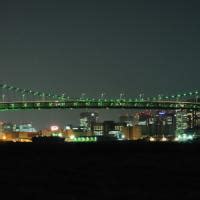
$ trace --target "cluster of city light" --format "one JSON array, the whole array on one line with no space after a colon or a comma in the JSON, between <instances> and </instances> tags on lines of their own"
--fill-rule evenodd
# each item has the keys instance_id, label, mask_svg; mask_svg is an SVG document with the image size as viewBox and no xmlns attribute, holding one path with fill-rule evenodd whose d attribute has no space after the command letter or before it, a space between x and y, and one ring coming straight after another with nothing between
<instances>
[{"instance_id":1,"label":"cluster of city light","mask_svg":"<svg viewBox=\"0 0 200 200\"><path fill-rule=\"evenodd\" d=\"M194 139L194 135L188 134L181 134L179 135L172 140L165 137L164 136L160 139L159 139L155 137L150 137L149 140L151 142L160 141L164 142L169 141L181 142L185 142L190 141Z\"/></svg>"},{"instance_id":2,"label":"cluster of city light","mask_svg":"<svg viewBox=\"0 0 200 200\"><path fill-rule=\"evenodd\" d=\"M182 142L190 141L194 139L194 135L188 134L182 134L178 135L175 139L175 141Z\"/></svg>"},{"instance_id":3,"label":"cluster of city light","mask_svg":"<svg viewBox=\"0 0 200 200\"><path fill-rule=\"evenodd\" d=\"M63 137L63 134L61 133L52 133L52 136L55 137Z\"/></svg>"},{"instance_id":4,"label":"cluster of city light","mask_svg":"<svg viewBox=\"0 0 200 200\"><path fill-rule=\"evenodd\" d=\"M150 137L149 140L151 142L159 141L163 142L167 142L169 140L164 136L160 139L154 137Z\"/></svg>"},{"instance_id":5,"label":"cluster of city light","mask_svg":"<svg viewBox=\"0 0 200 200\"><path fill-rule=\"evenodd\" d=\"M70 140L73 142L96 142L97 141L97 137L72 137L74 138Z\"/></svg>"}]
</instances>

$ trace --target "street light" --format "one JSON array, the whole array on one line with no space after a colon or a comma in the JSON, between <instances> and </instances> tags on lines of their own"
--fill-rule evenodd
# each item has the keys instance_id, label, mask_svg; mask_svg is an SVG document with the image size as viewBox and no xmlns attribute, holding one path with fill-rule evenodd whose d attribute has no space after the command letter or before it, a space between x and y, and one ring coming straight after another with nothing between
<instances>
[{"instance_id":1,"label":"street light","mask_svg":"<svg viewBox=\"0 0 200 200\"><path fill-rule=\"evenodd\" d=\"M22 94L22 101L25 101L25 94Z\"/></svg>"},{"instance_id":2,"label":"street light","mask_svg":"<svg viewBox=\"0 0 200 200\"><path fill-rule=\"evenodd\" d=\"M5 94L2 94L2 102L6 101L5 100Z\"/></svg>"},{"instance_id":3,"label":"street light","mask_svg":"<svg viewBox=\"0 0 200 200\"><path fill-rule=\"evenodd\" d=\"M124 95L124 93L120 93L120 98L121 100Z\"/></svg>"},{"instance_id":4,"label":"street light","mask_svg":"<svg viewBox=\"0 0 200 200\"><path fill-rule=\"evenodd\" d=\"M101 93L101 98L102 100L105 95L105 93Z\"/></svg>"},{"instance_id":5,"label":"street light","mask_svg":"<svg viewBox=\"0 0 200 200\"><path fill-rule=\"evenodd\" d=\"M142 101L143 99L144 93L140 93L142 94L139 94L139 100Z\"/></svg>"},{"instance_id":6,"label":"street light","mask_svg":"<svg viewBox=\"0 0 200 200\"><path fill-rule=\"evenodd\" d=\"M64 100L66 99L66 96L64 92L61 97L63 101Z\"/></svg>"},{"instance_id":7,"label":"street light","mask_svg":"<svg viewBox=\"0 0 200 200\"><path fill-rule=\"evenodd\" d=\"M45 93L42 93L42 101L45 101Z\"/></svg>"},{"instance_id":8,"label":"street light","mask_svg":"<svg viewBox=\"0 0 200 200\"><path fill-rule=\"evenodd\" d=\"M195 98L196 104L198 102L199 94L198 96L198 91L196 91L195 94Z\"/></svg>"},{"instance_id":9,"label":"street light","mask_svg":"<svg viewBox=\"0 0 200 200\"><path fill-rule=\"evenodd\" d=\"M162 97L160 93L158 96L158 99L159 101L162 100Z\"/></svg>"},{"instance_id":10,"label":"street light","mask_svg":"<svg viewBox=\"0 0 200 200\"><path fill-rule=\"evenodd\" d=\"M84 96L87 94L83 93L81 95L81 99L84 99Z\"/></svg>"}]
</instances>

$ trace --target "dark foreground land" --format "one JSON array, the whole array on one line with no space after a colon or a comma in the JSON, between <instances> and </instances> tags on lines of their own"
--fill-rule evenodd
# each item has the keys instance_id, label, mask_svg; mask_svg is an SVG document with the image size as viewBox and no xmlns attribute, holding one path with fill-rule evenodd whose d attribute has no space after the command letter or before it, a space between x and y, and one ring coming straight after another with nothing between
<instances>
[{"instance_id":1,"label":"dark foreground land","mask_svg":"<svg viewBox=\"0 0 200 200\"><path fill-rule=\"evenodd\" d=\"M181 144L131 143L112 143L86 144L42 144L22 143L0 144L0 186L1 196L6 195L5 199L12 197L15 199L69 199L69 200L76 199L150 199L200 199L200 144Z\"/></svg>"}]
</instances>

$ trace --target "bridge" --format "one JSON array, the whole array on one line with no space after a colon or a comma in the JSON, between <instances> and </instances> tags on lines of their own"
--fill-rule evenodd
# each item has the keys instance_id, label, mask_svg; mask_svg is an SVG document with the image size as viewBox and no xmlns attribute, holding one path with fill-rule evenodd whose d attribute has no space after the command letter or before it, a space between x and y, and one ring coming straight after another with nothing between
<instances>
[{"instance_id":1,"label":"bridge","mask_svg":"<svg viewBox=\"0 0 200 200\"><path fill-rule=\"evenodd\" d=\"M168 95L168 96L160 94L154 97L149 97L145 98L143 97L126 99L121 97L116 99L111 99L101 98L97 99L93 98L83 98L85 97L77 98L71 98L64 94L60 95L47 93L43 92L38 92L31 90L23 89L12 86L5 84L0 84L0 88L2 93L0 103L0 111L15 110L23 110L38 109L36 110L45 109L78 109L83 108L94 109L160 109L165 110L169 109L172 110L176 110L180 109L185 110L200 111L199 95L198 91L183 93L182 94Z\"/></svg>"}]
</instances>

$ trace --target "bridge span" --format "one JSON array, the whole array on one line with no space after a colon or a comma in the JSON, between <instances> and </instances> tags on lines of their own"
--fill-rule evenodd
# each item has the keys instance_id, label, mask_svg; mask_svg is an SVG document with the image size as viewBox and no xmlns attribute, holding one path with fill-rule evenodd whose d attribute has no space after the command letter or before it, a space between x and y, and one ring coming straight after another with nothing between
<instances>
[{"instance_id":1,"label":"bridge span","mask_svg":"<svg viewBox=\"0 0 200 200\"><path fill-rule=\"evenodd\" d=\"M88 98L82 94L80 98L74 97L69 96L64 93L60 95L51 93L42 92L34 91L30 89L24 89L12 86L5 84L0 84L0 111L15 110L45 109L79 109L84 108L93 109L157 109L168 110L166 109L175 110L179 109L186 110L191 110L196 111L200 110L200 99L198 89L192 92L188 92L180 93L172 95L167 95L160 94L153 97L145 97L141 95L135 98L125 98L124 95L120 94L120 98L107 99L103 94L100 98Z\"/></svg>"},{"instance_id":2,"label":"bridge span","mask_svg":"<svg viewBox=\"0 0 200 200\"><path fill-rule=\"evenodd\" d=\"M68 99L70 100L60 101L26 101L4 102L0 102L0 111L17 110L25 110L38 109L36 110L45 109L80 109L84 108L93 109L159 109L168 110L166 109L173 110L181 109L184 110L190 110L199 111L200 109L200 103L198 102L178 101L137 101L129 99L129 100L122 99L110 100L89 99L85 100L77 99Z\"/></svg>"}]
</instances>

